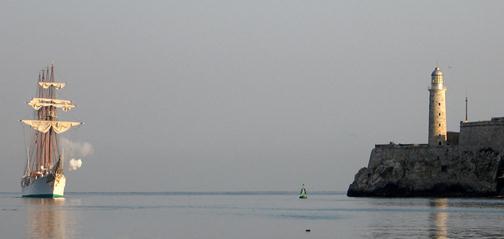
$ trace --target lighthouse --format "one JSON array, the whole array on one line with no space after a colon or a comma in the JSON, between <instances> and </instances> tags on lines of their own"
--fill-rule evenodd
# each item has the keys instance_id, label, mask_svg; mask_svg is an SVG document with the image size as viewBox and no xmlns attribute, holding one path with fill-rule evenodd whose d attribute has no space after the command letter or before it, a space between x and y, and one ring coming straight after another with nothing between
<instances>
[{"instance_id":1,"label":"lighthouse","mask_svg":"<svg viewBox=\"0 0 504 239\"><path fill-rule=\"evenodd\" d=\"M446 108L446 89L444 85L443 74L439 67L435 67L435 68L431 75L431 86L429 89L430 96L429 99L429 122L428 145L445 145L447 140Z\"/></svg>"}]
</instances>

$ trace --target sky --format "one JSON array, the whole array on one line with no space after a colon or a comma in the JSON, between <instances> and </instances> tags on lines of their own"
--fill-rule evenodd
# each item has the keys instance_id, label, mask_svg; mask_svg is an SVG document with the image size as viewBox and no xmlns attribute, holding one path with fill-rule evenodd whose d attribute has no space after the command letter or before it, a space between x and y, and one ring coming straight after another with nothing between
<instances>
[{"instance_id":1,"label":"sky","mask_svg":"<svg viewBox=\"0 0 504 239\"><path fill-rule=\"evenodd\" d=\"M49 64L55 63L57 80L68 83L60 93L60 98L72 100L77 106L72 112L60 114L60 119L85 121L85 125L63 136L78 144L90 143L95 152L82 159L83 165L78 171L67 172L67 191L230 191L269 190L296 191L304 182L310 190L346 191L358 169L367 165L373 144L390 143L426 143L428 124L428 89L433 68L438 64L444 73L447 90L448 131L457 131L464 116L464 97L469 96L469 120L474 121L504 115L504 72L502 68L504 60L504 2L444 0L405 1L271 0L164 1L74 0L25 1L1 0L0 5L0 70L2 74L0 92L0 191L16 192L20 190L20 180L26 159L24 131L18 120L32 117L32 110L25 104L34 95L38 71Z\"/></svg>"}]
</instances>

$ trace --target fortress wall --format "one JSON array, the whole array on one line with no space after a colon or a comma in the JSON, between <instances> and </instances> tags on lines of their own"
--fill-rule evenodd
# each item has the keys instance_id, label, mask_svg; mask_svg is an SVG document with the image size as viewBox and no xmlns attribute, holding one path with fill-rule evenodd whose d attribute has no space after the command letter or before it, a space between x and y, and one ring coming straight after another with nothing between
<instances>
[{"instance_id":1,"label":"fortress wall","mask_svg":"<svg viewBox=\"0 0 504 239\"><path fill-rule=\"evenodd\" d=\"M435 195L454 196L478 196L495 194L497 189L496 177L498 166L502 153L486 149L479 149L475 148L467 149L456 145L446 146L404 145L378 145L372 150L369 163L367 168L363 168L356 174L354 182L349 186L348 196L431 196Z\"/></svg>"},{"instance_id":2,"label":"fortress wall","mask_svg":"<svg viewBox=\"0 0 504 239\"><path fill-rule=\"evenodd\" d=\"M460 128L460 132L459 141L460 146L467 148L476 148L489 147L495 150L504 151L504 118L492 118L492 121L466 122L461 122Z\"/></svg>"},{"instance_id":3,"label":"fortress wall","mask_svg":"<svg viewBox=\"0 0 504 239\"><path fill-rule=\"evenodd\" d=\"M380 171L386 168L392 167L395 174L406 180L411 180L424 179L428 181L432 181L438 178L441 179L446 175L443 170L447 171L453 163L453 159L457 159L459 156L459 151L457 146L444 146L434 147L426 145L411 145L413 146L391 147L380 147L376 148L372 151L368 167L371 171Z\"/></svg>"}]
</instances>

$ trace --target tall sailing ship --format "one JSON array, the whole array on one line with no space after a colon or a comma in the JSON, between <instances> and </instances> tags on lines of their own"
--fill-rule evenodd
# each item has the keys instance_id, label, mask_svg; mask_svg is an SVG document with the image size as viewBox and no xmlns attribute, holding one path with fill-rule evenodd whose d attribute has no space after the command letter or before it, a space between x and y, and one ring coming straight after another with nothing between
<instances>
[{"instance_id":1,"label":"tall sailing ship","mask_svg":"<svg viewBox=\"0 0 504 239\"><path fill-rule=\"evenodd\" d=\"M66 83L55 81L54 66L52 65L41 71L38 77L36 98L32 98L28 105L34 109L34 119L20 121L26 125L31 126L33 133L31 138L27 145L27 161L24 174L21 180L22 194L23 197L45 197L52 198L63 197L66 180L64 175L63 164L64 162L62 148L60 144L59 134L66 132L71 128L82 124L81 122L59 121L57 117L58 110L68 111L76 107L70 100L56 99L56 91L63 89Z\"/></svg>"}]
</instances>

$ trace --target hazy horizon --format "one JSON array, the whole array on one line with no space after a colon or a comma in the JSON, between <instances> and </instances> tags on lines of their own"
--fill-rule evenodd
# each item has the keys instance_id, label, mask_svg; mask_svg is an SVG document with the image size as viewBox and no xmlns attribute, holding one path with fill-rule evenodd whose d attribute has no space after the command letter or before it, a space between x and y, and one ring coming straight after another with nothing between
<instances>
[{"instance_id":1,"label":"hazy horizon","mask_svg":"<svg viewBox=\"0 0 504 239\"><path fill-rule=\"evenodd\" d=\"M428 88L433 67L439 65L444 74L447 91L448 131L459 131L459 123L464 117L464 97L469 96L469 121L488 120L492 117L504 116L503 73L501 66L504 59L503 1L472 2L448 1L229 1L147 1L143 2L103 1L6 1L0 7L0 29L3 34L0 50L0 68L3 74L0 101L3 137L0 141L0 191L20 191L19 183L26 158L22 127L18 120L32 117L32 110L24 103L34 96L37 74L45 65L55 63L57 80L68 83L59 96L75 101L77 107L71 113L60 112L61 119L85 121L85 125L65 136L76 142L88 142L93 145L94 153L83 159L82 169L66 173L68 192L93 191L296 191L303 182L312 191L345 191L360 167L366 167L373 144L396 143L427 143Z\"/></svg>"}]
</instances>

